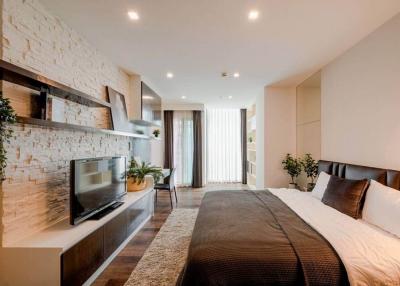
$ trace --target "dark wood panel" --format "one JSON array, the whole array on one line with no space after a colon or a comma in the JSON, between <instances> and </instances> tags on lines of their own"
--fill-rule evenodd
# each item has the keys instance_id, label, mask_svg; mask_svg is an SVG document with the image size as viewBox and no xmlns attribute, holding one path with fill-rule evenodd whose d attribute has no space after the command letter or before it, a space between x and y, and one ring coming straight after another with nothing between
<instances>
[{"instance_id":1,"label":"dark wood panel","mask_svg":"<svg viewBox=\"0 0 400 286\"><path fill-rule=\"evenodd\" d=\"M88 236L63 254L61 258L61 274L62 272L61 283L64 286L75 286L82 285L98 268L105 260L104 253L104 240L103 242L104 231L102 227Z\"/></svg>"},{"instance_id":2,"label":"dark wood panel","mask_svg":"<svg viewBox=\"0 0 400 286\"><path fill-rule=\"evenodd\" d=\"M107 223L104 227L104 252L105 258L108 258L122 243L127 237L127 216L125 212L123 212L117 216Z\"/></svg>"}]
</instances>

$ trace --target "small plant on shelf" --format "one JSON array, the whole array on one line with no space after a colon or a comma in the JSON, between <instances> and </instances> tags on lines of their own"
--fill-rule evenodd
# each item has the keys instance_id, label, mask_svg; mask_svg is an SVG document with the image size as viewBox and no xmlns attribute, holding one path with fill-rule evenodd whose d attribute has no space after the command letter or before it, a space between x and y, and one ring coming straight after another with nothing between
<instances>
[{"instance_id":1,"label":"small plant on shelf","mask_svg":"<svg viewBox=\"0 0 400 286\"><path fill-rule=\"evenodd\" d=\"M250 136L248 139L251 144L253 142L253 138Z\"/></svg>"},{"instance_id":2,"label":"small plant on shelf","mask_svg":"<svg viewBox=\"0 0 400 286\"><path fill-rule=\"evenodd\" d=\"M152 166L148 163L143 162L141 163L136 162L133 158L130 162L126 175L128 182L128 191L138 191L143 190L146 186L145 176L150 175L154 178L154 182L158 182L163 176L161 168Z\"/></svg>"},{"instance_id":3,"label":"small plant on shelf","mask_svg":"<svg viewBox=\"0 0 400 286\"><path fill-rule=\"evenodd\" d=\"M5 181L5 169L7 165L7 152L4 145L5 143L9 143L9 141L12 135L13 131L10 127L10 124L16 123L16 116L15 112L11 106L8 98L4 98L2 93L0 91L0 134L1 138L0 145L0 181Z\"/></svg>"},{"instance_id":4,"label":"small plant on shelf","mask_svg":"<svg viewBox=\"0 0 400 286\"><path fill-rule=\"evenodd\" d=\"M158 138L160 134L160 130L159 129L155 129L152 133L156 139L157 138Z\"/></svg>"},{"instance_id":5,"label":"small plant on shelf","mask_svg":"<svg viewBox=\"0 0 400 286\"><path fill-rule=\"evenodd\" d=\"M299 175L300 175L302 170L300 160L299 160L295 158L290 154L287 154L284 160L282 161L283 169L287 171L287 172L291 178L291 183L289 184L289 188L295 188L297 187L296 180Z\"/></svg>"},{"instance_id":6,"label":"small plant on shelf","mask_svg":"<svg viewBox=\"0 0 400 286\"><path fill-rule=\"evenodd\" d=\"M311 154L305 154L304 158L301 160L301 164L307 176L307 178L311 178L311 182L307 184L307 191L311 191L314 187L315 185L314 181L316 178L318 174L318 163L312 158Z\"/></svg>"}]
</instances>

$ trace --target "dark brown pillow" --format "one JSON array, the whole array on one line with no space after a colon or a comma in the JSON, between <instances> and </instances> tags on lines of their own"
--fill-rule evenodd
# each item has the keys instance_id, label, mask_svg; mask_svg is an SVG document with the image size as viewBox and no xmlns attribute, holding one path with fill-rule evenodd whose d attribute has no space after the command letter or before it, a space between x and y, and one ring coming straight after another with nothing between
<instances>
[{"instance_id":1,"label":"dark brown pillow","mask_svg":"<svg viewBox=\"0 0 400 286\"><path fill-rule=\"evenodd\" d=\"M368 187L368 179L360 180L352 180L340 178L341 177L331 176L329 182L322 199L322 202L327 205L334 208L339 211L356 219L360 218L362 209L362 203L365 192Z\"/></svg>"}]
</instances>

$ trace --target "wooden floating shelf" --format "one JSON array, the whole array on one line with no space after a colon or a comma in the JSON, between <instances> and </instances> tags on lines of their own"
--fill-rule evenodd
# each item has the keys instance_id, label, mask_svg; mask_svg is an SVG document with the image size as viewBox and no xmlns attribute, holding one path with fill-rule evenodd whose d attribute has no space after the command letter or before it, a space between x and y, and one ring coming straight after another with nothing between
<instances>
[{"instance_id":1,"label":"wooden floating shelf","mask_svg":"<svg viewBox=\"0 0 400 286\"><path fill-rule=\"evenodd\" d=\"M37 125L38 126L43 126L51 128L63 129L88 132L108 134L137 138L146 139L152 139L151 137L143 134L132 133L107 129L103 129L92 127L78 125L66 123L56 122L47 120L17 116L17 122L25 124Z\"/></svg>"},{"instance_id":2,"label":"wooden floating shelf","mask_svg":"<svg viewBox=\"0 0 400 286\"><path fill-rule=\"evenodd\" d=\"M38 91L47 96L47 94L80 104L90 107L103 108L111 108L111 104L104 100L99 99L72 88L20 67L0 59L0 79L8 82L23 86L30 89ZM147 135L129 132L98 128L54 121L30 117L17 116L17 122L24 124L28 124L66 130L72 130L88 132L108 134L145 139L153 139L152 137Z\"/></svg>"},{"instance_id":3,"label":"wooden floating shelf","mask_svg":"<svg viewBox=\"0 0 400 286\"><path fill-rule=\"evenodd\" d=\"M140 126L151 127L161 127L161 125L154 122L143 120L139 120L135 119L137 120L130 120L130 122Z\"/></svg>"},{"instance_id":4,"label":"wooden floating shelf","mask_svg":"<svg viewBox=\"0 0 400 286\"><path fill-rule=\"evenodd\" d=\"M91 107L105 107L110 108L111 104L104 100L99 99L67 86L30 71L27 70L2 60L0 60L0 79L35 90L48 93L54 96L74 102Z\"/></svg>"}]
</instances>

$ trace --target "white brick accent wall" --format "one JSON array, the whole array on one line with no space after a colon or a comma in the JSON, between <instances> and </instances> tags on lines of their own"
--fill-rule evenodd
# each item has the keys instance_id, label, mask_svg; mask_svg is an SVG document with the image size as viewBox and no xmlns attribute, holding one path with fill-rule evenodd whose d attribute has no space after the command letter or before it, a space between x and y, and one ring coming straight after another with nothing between
<instances>
[{"instance_id":1,"label":"white brick accent wall","mask_svg":"<svg viewBox=\"0 0 400 286\"><path fill-rule=\"evenodd\" d=\"M48 226L68 216L69 202L69 163L71 159L93 157L119 155L129 156L131 139L125 137L73 131L51 129L19 124L14 127L15 132L10 144L7 144L8 156L7 179L2 185L0 214L2 213L0 229L0 243L6 245L23 238ZM129 76L106 58L63 22L55 17L37 0L3 0L2 23L2 59L60 82L98 98L106 99L106 86L108 85L128 96L129 88ZM69 122L105 128L110 126L109 114L99 109L83 107L72 103L67 108Z\"/></svg>"}]
</instances>

